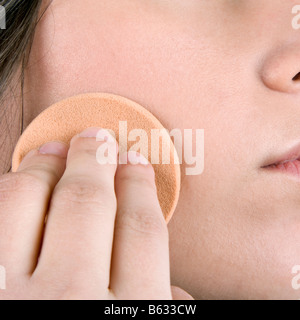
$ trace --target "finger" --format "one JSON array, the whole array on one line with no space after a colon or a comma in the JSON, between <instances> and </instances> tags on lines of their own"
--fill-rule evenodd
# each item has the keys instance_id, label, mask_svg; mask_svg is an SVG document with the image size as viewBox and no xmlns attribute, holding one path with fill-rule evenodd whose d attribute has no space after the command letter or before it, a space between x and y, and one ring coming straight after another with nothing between
<instances>
[{"instance_id":1,"label":"finger","mask_svg":"<svg viewBox=\"0 0 300 320\"><path fill-rule=\"evenodd\" d=\"M194 300L194 298L192 296L182 289L178 287L174 286L171 287L173 300Z\"/></svg>"},{"instance_id":2,"label":"finger","mask_svg":"<svg viewBox=\"0 0 300 320\"><path fill-rule=\"evenodd\" d=\"M17 173L10 173L0 177L0 265L5 266L7 273L16 274L30 274L36 265L44 223L45 216L52 191L54 187L62 175L65 168L68 146L57 142L53 142L45 145L38 150L31 151L24 159L20 165Z\"/></svg>"},{"instance_id":3,"label":"finger","mask_svg":"<svg viewBox=\"0 0 300 320\"><path fill-rule=\"evenodd\" d=\"M111 280L110 288L119 299L171 299L168 236L167 226L162 213L157 196L154 171L151 165L142 163L147 163L146 159L142 158L133 152L129 152L128 157L129 163L126 165L119 165L116 176L116 190L118 205L116 221L112 263ZM122 159L123 154L121 158L121 163L125 163L127 159ZM131 163L139 163L134 165Z\"/></svg>"},{"instance_id":4,"label":"finger","mask_svg":"<svg viewBox=\"0 0 300 320\"><path fill-rule=\"evenodd\" d=\"M112 246L116 208L116 199L114 189L114 178L117 166L117 142L107 131L96 128L90 128L72 139L68 156L66 171L54 191L51 202L40 260L35 274L57 279L63 279L71 285L78 287L87 286L93 286L100 289L100 284L108 289ZM108 149L108 155L100 154L104 149ZM106 137L110 137L107 142L103 141ZM107 158L109 163L103 164Z\"/></svg>"}]
</instances>

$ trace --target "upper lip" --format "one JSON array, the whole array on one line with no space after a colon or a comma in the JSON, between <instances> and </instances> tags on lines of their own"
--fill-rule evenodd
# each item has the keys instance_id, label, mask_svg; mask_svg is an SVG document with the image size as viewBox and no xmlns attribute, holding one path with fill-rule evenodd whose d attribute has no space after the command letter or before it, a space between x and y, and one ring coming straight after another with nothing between
<instances>
[{"instance_id":1,"label":"upper lip","mask_svg":"<svg viewBox=\"0 0 300 320\"><path fill-rule=\"evenodd\" d=\"M298 160L300 160L300 143L297 144L297 145L291 148L286 152L276 156L269 160L266 165L262 166L264 167L262 168L274 165L277 165Z\"/></svg>"}]
</instances>

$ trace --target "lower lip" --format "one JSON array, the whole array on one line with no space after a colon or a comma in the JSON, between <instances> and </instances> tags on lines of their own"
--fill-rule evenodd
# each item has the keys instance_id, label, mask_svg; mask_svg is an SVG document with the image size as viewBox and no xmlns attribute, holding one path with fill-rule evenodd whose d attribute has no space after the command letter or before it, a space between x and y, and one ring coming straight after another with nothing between
<instances>
[{"instance_id":1,"label":"lower lip","mask_svg":"<svg viewBox=\"0 0 300 320\"><path fill-rule=\"evenodd\" d=\"M264 167L267 169L273 171L281 172L295 177L299 179L300 179L300 162L299 160L295 160L293 161L287 161L287 162L275 165L271 165L267 167Z\"/></svg>"}]
</instances>

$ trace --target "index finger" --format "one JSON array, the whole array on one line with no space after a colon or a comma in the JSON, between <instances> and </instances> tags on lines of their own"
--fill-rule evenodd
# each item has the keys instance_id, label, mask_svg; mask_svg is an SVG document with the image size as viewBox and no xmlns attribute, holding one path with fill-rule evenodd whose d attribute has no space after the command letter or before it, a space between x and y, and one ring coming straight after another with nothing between
<instances>
[{"instance_id":1,"label":"index finger","mask_svg":"<svg viewBox=\"0 0 300 320\"><path fill-rule=\"evenodd\" d=\"M112 246L116 208L116 201L114 189L114 178L117 166L117 143L114 138L106 144L112 148L110 154L110 162L106 164L100 164L96 156L99 147L103 146L103 142L96 141L96 136L99 137L99 128L91 128L73 138L70 146L65 173L55 189L52 197L40 259L35 274L45 276L53 283L57 278L64 279L69 286L79 288L87 287L100 289L108 289ZM110 134L105 130L100 130L105 136Z\"/></svg>"}]
</instances>

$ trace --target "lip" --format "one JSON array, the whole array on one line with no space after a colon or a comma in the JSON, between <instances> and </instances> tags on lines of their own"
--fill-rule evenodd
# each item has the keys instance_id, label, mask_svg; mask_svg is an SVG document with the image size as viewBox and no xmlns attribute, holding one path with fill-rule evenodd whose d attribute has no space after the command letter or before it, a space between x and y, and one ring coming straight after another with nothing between
<instances>
[{"instance_id":1,"label":"lip","mask_svg":"<svg viewBox=\"0 0 300 320\"><path fill-rule=\"evenodd\" d=\"M268 163L262 167L267 167L269 166L281 164L292 161L299 160L300 160L300 143L297 144L297 145L291 148L286 152L274 157L268 161Z\"/></svg>"},{"instance_id":2,"label":"lip","mask_svg":"<svg viewBox=\"0 0 300 320\"><path fill-rule=\"evenodd\" d=\"M269 163L261 168L276 171L283 172L287 174L295 176L300 179L300 143L288 151L280 155L276 156L268 162Z\"/></svg>"}]
</instances>

